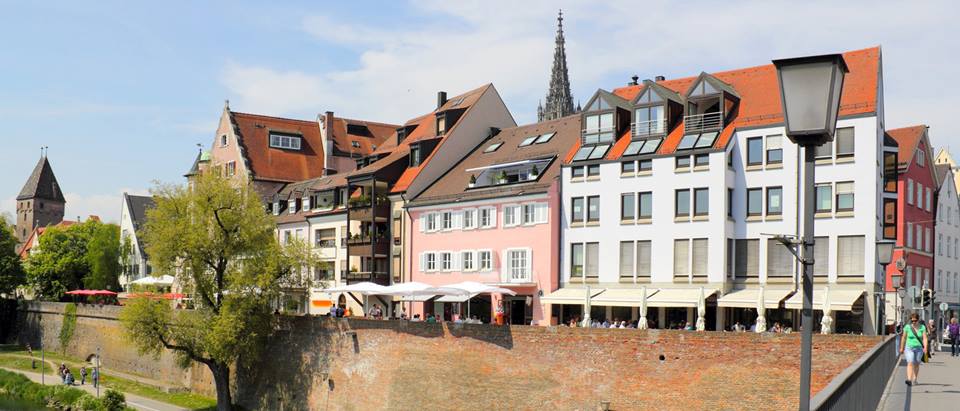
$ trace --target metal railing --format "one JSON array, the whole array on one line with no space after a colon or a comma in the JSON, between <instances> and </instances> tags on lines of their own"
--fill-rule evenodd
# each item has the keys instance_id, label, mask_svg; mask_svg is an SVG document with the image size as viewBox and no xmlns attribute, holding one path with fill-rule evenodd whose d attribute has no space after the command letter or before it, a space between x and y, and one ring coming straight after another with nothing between
<instances>
[{"instance_id":1,"label":"metal railing","mask_svg":"<svg viewBox=\"0 0 960 411\"><path fill-rule=\"evenodd\" d=\"M616 139L615 133L616 131L612 125L608 127L603 127L592 129L583 129L581 134L584 144L591 144L611 142ZM601 135L609 135L609 138L601 139Z\"/></svg>"},{"instance_id":2,"label":"metal railing","mask_svg":"<svg viewBox=\"0 0 960 411\"><path fill-rule=\"evenodd\" d=\"M692 115L688 115L684 117L684 121L685 133L687 134L709 130L714 130L719 129L722 125L722 112L709 112L707 113Z\"/></svg>"},{"instance_id":3,"label":"metal railing","mask_svg":"<svg viewBox=\"0 0 960 411\"><path fill-rule=\"evenodd\" d=\"M825 387L811 399L811 410L875 410L886 388L888 381L896 367L899 359L896 335L890 335L839 374Z\"/></svg>"},{"instance_id":4,"label":"metal railing","mask_svg":"<svg viewBox=\"0 0 960 411\"><path fill-rule=\"evenodd\" d=\"M652 135L664 134L666 127L666 123L665 119L656 119L654 120L644 121L631 124L632 135L635 137L644 137Z\"/></svg>"}]
</instances>

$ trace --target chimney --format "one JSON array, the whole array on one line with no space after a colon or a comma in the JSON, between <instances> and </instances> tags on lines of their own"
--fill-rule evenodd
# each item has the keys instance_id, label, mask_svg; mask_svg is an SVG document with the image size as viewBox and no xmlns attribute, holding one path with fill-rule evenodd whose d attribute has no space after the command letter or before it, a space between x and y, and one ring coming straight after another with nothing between
<instances>
[{"instance_id":1,"label":"chimney","mask_svg":"<svg viewBox=\"0 0 960 411\"><path fill-rule=\"evenodd\" d=\"M437 95L437 109L440 109L447 101L447 93L444 91L439 91Z\"/></svg>"},{"instance_id":2,"label":"chimney","mask_svg":"<svg viewBox=\"0 0 960 411\"><path fill-rule=\"evenodd\" d=\"M638 75L633 75L631 78L631 82L630 82L626 85L630 86L633 86L638 85L638 81L639 77Z\"/></svg>"},{"instance_id":3,"label":"chimney","mask_svg":"<svg viewBox=\"0 0 960 411\"><path fill-rule=\"evenodd\" d=\"M322 138L323 160L324 160L323 165L324 169L333 168L331 163L334 141L332 136L334 124L334 111L325 111L323 119L324 124L323 127L323 131L321 134Z\"/></svg>"},{"instance_id":4,"label":"chimney","mask_svg":"<svg viewBox=\"0 0 960 411\"><path fill-rule=\"evenodd\" d=\"M655 77L655 81L665 81L665 77L661 75L659 75Z\"/></svg>"}]
</instances>

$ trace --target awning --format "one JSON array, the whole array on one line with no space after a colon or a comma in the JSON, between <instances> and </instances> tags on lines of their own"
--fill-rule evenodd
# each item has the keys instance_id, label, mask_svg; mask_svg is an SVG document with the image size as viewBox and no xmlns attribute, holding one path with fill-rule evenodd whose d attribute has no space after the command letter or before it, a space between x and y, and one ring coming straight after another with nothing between
<instances>
[{"instance_id":1,"label":"awning","mask_svg":"<svg viewBox=\"0 0 960 411\"><path fill-rule=\"evenodd\" d=\"M839 290L831 288L829 291L830 309L836 311L851 311L854 303L864 294L865 290ZM785 307L789 309L802 309L802 291L798 291L785 302ZM815 289L814 288L813 309L818 310L823 310L823 288Z\"/></svg>"},{"instance_id":2,"label":"awning","mask_svg":"<svg viewBox=\"0 0 960 411\"><path fill-rule=\"evenodd\" d=\"M747 289L736 290L726 294L718 299L718 306L729 308L749 308L756 309L760 290L755 288ZM793 290L769 289L764 288L764 307L768 309L775 309L779 308L780 304Z\"/></svg>"},{"instance_id":3,"label":"awning","mask_svg":"<svg viewBox=\"0 0 960 411\"><path fill-rule=\"evenodd\" d=\"M456 302L460 303L465 302L478 294L471 294L467 295L457 296L453 295L443 296L435 300L437 302Z\"/></svg>"},{"instance_id":4,"label":"awning","mask_svg":"<svg viewBox=\"0 0 960 411\"><path fill-rule=\"evenodd\" d=\"M700 299L700 288L667 289L663 288L647 300L648 307L683 307L696 308ZM717 289L704 288L704 298L708 298L717 292Z\"/></svg>"},{"instance_id":5,"label":"awning","mask_svg":"<svg viewBox=\"0 0 960 411\"><path fill-rule=\"evenodd\" d=\"M408 302L424 302L431 299L435 297L435 295L420 295L418 296L404 296L400 297L399 301Z\"/></svg>"},{"instance_id":6,"label":"awning","mask_svg":"<svg viewBox=\"0 0 960 411\"><path fill-rule=\"evenodd\" d=\"M540 303L551 304L565 304L582 305L585 303L586 295L586 288L574 288L564 287L566 288L561 288L547 295L540 298ZM603 288L590 288L591 298L601 293L606 289Z\"/></svg>"},{"instance_id":7,"label":"awning","mask_svg":"<svg viewBox=\"0 0 960 411\"><path fill-rule=\"evenodd\" d=\"M642 289L634 289L609 289L591 299L591 304L602 306L635 307L640 307L642 298ZM659 290L651 287L647 292L648 304L650 296L656 294Z\"/></svg>"}]
</instances>

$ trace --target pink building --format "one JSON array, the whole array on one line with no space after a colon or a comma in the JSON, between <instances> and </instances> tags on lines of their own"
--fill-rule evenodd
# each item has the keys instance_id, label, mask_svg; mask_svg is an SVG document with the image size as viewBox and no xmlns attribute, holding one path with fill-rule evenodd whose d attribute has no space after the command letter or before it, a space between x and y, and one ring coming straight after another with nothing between
<instances>
[{"instance_id":1,"label":"pink building","mask_svg":"<svg viewBox=\"0 0 960 411\"><path fill-rule=\"evenodd\" d=\"M552 316L548 305L541 304L540 297L557 289L559 276L561 217L559 163L579 138L580 116L571 116L551 121L502 130L482 143L447 173L410 202L408 208L412 223L409 237L411 252L407 264L410 280L440 286L466 281L480 282L514 290L518 295L478 295L470 297L432 297L409 303L409 314L433 314L452 321L455 316L475 316L487 323L494 318L498 307L503 307L505 321L515 324L550 324Z\"/></svg>"}]
</instances>

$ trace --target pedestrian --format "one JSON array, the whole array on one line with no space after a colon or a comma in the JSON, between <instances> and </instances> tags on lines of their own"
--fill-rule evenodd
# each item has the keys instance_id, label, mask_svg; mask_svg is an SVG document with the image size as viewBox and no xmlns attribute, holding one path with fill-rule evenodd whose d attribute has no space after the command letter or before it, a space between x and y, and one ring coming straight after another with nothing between
<instances>
[{"instance_id":1,"label":"pedestrian","mask_svg":"<svg viewBox=\"0 0 960 411\"><path fill-rule=\"evenodd\" d=\"M74 378L72 374L69 370L66 370L64 377L64 384L67 385L73 385L74 383Z\"/></svg>"},{"instance_id":2,"label":"pedestrian","mask_svg":"<svg viewBox=\"0 0 960 411\"><path fill-rule=\"evenodd\" d=\"M930 341L930 349L928 352L928 356L931 357L933 356L935 351L939 349L938 344L938 335L934 320L928 320L927 329L928 333L933 337Z\"/></svg>"},{"instance_id":3,"label":"pedestrian","mask_svg":"<svg viewBox=\"0 0 960 411\"><path fill-rule=\"evenodd\" d=\"M84 385L85 383L86 378L87 374L87 371L85 367L86 366L82 366L80 370L80 372L81 380L80 385Z\"/></svg>"},{"instance_id":4,"label":"pedestrian","mask_svg":"<svg viewBox=\"0 0 960 411\"><path fill-rule=\"evenodd\" d=\"M60 367L59 365L58 373L61 377L62 383L65 383L66 379L66 375L67 369L64 363L61 363Z\"/></svg>"},{"instance_id":5,"label":"pedestrian","mask_svg":"<svg viewBox=\"0 0 960 411\"><path fill-rule=\"evenodd\" d=\"M99 384L99 367L94 367L92 368L91 377L92 383L95 389L96 388L97 388ZM97 360L99 363L99 358Z\"/></svg>"},{"instance_id":6,"label":"pedestrian","mask_svg":"<svg viewBox=\"0 0 960 411\"><path fill-rule=\"evenodd\" d=\"M909 386L916 384L919 372L920 363L928 350L928 334L925 325L919 319L919 315L913 312L910 316L910 324L905 327L905 338L901 339L900 353L905 355L905 359L907 363L907 373L905 383Z\"/></svg>"},{"instance_id":7,"label":"pedestrian","mask_svg":"<svg viewBox=\"0 0 960 411\"><path fill-rule=\"evenodd\" d=\"M36 365L35 360L33 356L33 352L31 347L30 344L27 344L26 347L27 352L31 359L31 369L36 369Z\"/></svg>"},{"instance_id":8,"label":"pedestrian","mask_svg":"<svg viewBox=\"0 0 960 411\"><path fill-rule=\"evenodd\" d=\"M960 326L956 317L952 317L948 329L949 336L951 340L951 350L952 356L960 356Z\"/></svg>"}]
</instances>

